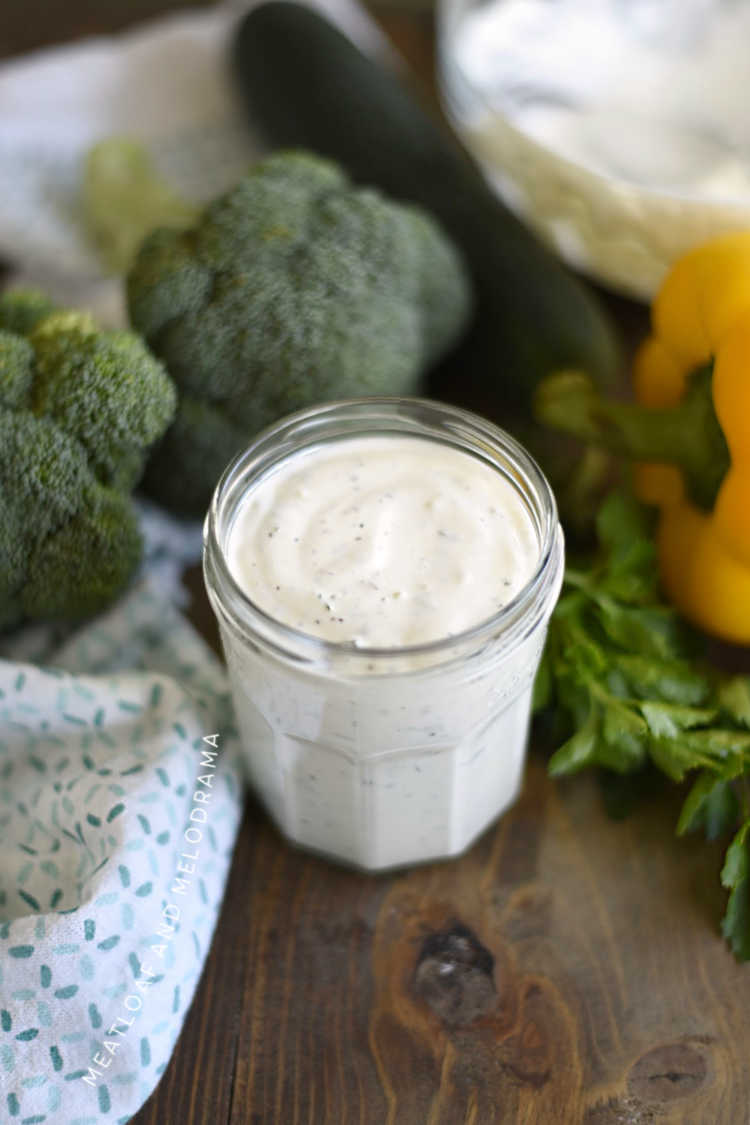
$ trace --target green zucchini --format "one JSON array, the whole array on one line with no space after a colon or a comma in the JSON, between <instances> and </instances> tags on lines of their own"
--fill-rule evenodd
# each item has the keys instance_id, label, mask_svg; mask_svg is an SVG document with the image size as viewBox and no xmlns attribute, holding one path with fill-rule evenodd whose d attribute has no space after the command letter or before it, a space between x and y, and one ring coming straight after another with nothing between
<instances>
[{"instance_id":1,"label":"green zucchini","mask_svg":"<svg viewBox=\"0 0 750 1125\"><path fill-rule=\"evenodd\" d=\"M417 203L434 214L462 251L474 280L478 313L455 368L465 392L474 379L482 406L529 405L534 387L543 376L558 369L580 369L600 381L611 381L620 367L619 347L611 326L595 298L496 197L454 139L438 125L391 72L360 52L341 32L309 7L284 0L269 0L249 12L239 23L232 46L233 68L252 123L273 147L306 147L340 162L356 181L377 186L392 197Z\"/></svg>"}]
</instances>

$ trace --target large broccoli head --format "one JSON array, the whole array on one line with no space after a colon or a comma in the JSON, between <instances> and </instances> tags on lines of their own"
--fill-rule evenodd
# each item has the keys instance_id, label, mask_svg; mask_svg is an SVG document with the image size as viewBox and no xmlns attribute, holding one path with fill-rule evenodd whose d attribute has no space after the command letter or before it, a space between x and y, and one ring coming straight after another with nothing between
<instances>
[{"instance_id":1,"label":"large broccoli head","mask_svg":"<svg viewBox=\"0 0 750 1125\"><path fill-rule=\"evenodd\" d=\"M100 331L86 314L56 310L39 294L18 292L0 297L0 630L24 619L79 618L99 611L122 590L140 559L141 545L137 522L128 493L140 474L148 447L162 435L174 414L176 395L167 373L133 333Z\"/></svg>"},{"instance_id":2,"label":"large broccoli head","mask_svg":"<svg viewBox=\"0 0 750 1125\"><path fill-rule=\"evenodd\" d=\"M190 230L158 229L144 243L127 280L130 320L165 362L181 393L176 421L149 464L145 485L159 499L178 510L202 511L228 458L258 430L294 408L339 397L415 393L422 373L457 337L469 316L469 284L458 254L432 220L417 208L391 202L374 190L354 188L336 165L308 154L286 152L263 160L237 187L210 205Z\"/></svg>"}]
</instances>

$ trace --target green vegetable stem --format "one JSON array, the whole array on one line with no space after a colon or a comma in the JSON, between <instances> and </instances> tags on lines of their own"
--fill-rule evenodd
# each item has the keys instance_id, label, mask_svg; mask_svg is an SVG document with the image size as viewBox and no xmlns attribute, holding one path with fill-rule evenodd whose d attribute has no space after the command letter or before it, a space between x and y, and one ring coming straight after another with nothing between
<instances>
[{"instance_id":1,"label":"green vegetable stem","mask_svg":"<svg viewBox=\"0 0 750 1125\"><path fill-rule=\"evenodd\" d=\"M685 394L676 406L657 409L604 397L589 378L577 372L559 372L544 379L537 389L534 400L535 413L540 422L601 447L637 460L667 462L681 468L690 495L701 507L710 508L729 466L729 454L725 438L714 409L712 394L712 368L710 364L689 375Z\"/></svg>"},{"instance_id":2,"label":"green vegetable stem","mask_svg":"<svg viewBox=\"0 0 750 1125\"><path fill-rule=\"evenodd\" d=\"M99 142L87 153L83 177L83 213L92 238L107 269L114 274L124 274L131 264L139 245L151 230L160 226L186 227L197 219L198 209L178 196L159 175L149 153L139 141L125 137L113 137Z\"/></svg>"}]
</instances>

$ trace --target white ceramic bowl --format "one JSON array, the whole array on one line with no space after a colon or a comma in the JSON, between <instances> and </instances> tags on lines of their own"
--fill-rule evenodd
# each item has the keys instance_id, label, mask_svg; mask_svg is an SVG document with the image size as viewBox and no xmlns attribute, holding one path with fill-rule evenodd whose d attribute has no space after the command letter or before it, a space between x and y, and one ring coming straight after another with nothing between
<instances>
[{"instance_id":1,"label":"white ceramic bowl","mask_svg":"<svg viewBox=\"0 0 750 1125\"><path fill-rule=\"evenodd\" d=\"M438 46L441 95L448 117L500 196L573 266L625 294L650 300L671 263L687 249L720 233L750 227L750 126L741 121L750 98L750 68L747 44L750 40L750 2L683 0L672 24L663 23L672 0L659 0L662 42L634 40L633 33L601 22L617 8L617 0L440 0ZM656 0L629 0L628 18L647 9ZM643 54L632 90L628 84L636 49ZM664 44L664 28L680 30L680 41ZM676 113L686 114L680 137L674 131ZM734 48L733 33L739 29L748 33ZM719 28L715 21L723 11L726 22Z\"/></svg>"}]
</instances>

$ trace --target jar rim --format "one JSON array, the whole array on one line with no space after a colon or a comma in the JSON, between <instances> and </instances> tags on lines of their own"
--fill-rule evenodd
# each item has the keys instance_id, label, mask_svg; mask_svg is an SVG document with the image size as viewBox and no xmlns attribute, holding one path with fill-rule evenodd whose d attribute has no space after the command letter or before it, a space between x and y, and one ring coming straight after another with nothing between
<instances>
[{"instance_id":1,"label":"jar rim","mask_svg":"<svg viewBox=\"0 0 750 1125\"><path fill-rule=\"evenodd\" d=\"M536 618L548 616L547 603L559 586L557 579L562 568L562 540L554 494L535 460L516 439L490 421L470 411L432 399L402 396L370 396L330 401L291 413L263 430L229 462L215 488L204 524L203 574L214 609L236 628L284 655L329 667L343 657L358 671L377 671L378 664L401 659L435 658L430 667L450 663L459 649L480 647L485 639L507 638L509 647L532 631ZM247 490L270 469L298 451L336 439L388 435L411 436L450 445L482 460L507 476L535 522L539 540L539 558L533 574L517 594L496 613L459 632L416 644L375 647L324 638L284 623L254 603L231 572L225 547L231 525L223 526L229 504L235 512Z\"/></svg>"}]
</instances>

